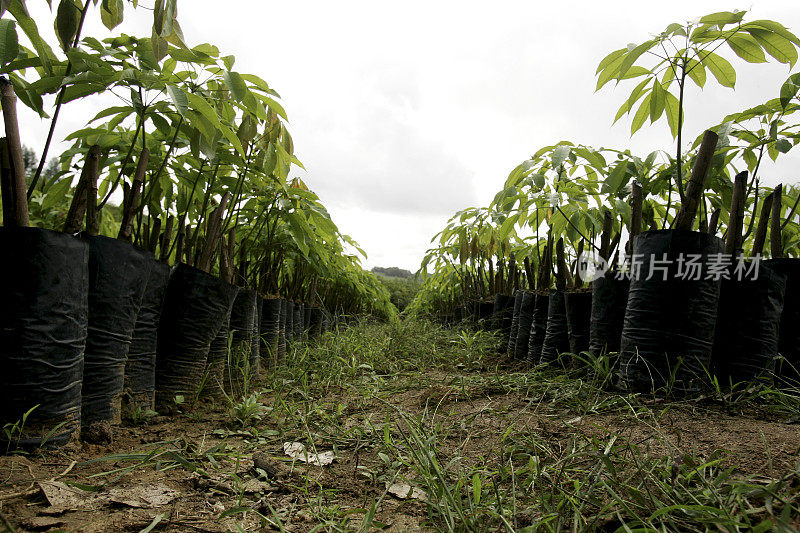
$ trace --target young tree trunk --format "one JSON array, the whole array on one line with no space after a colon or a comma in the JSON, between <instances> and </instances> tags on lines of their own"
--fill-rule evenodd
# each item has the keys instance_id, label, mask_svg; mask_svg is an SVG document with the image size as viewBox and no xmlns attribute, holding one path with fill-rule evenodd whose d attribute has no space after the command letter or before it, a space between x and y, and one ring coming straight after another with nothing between
<instances>
[{"instance_id":1,"label":"young tree trunk","mask_svg":"<svg viewBox=\"0 0 800 533\"><path fill-rule=\"evenodd\" d=\"M73 234L79 232L82 226L87 205L87 192L90 180L96 182L96 177L99 171L100 146L94 145L88 151L80 177L73 193L73 198L68 212L63 231L66 233Z\"/></svg>"},{"instance_id":2,"label":"young tree trunk","mask_svg":"<svg viewBox=\"0 0 800 533\"><path fill-rule=\"evenodd\" d=\"M160 245L160 261L167 262L169 258L169 254L170 250L172 233L174 224L174 217L170 215L167 220L164 230L160 238L159 247Z\"/></svg>"},{"instance_id":3,"label":"young tree trunk","mask_svg":"<svg viewBox=\"0 0 800 533\"><path fill-rule=\"evenodd\" d=\"M584 282L579 267L580 258L583 253L585 244L583 239L581 239L578 246L577 253L577 258L575 262L574 269L574 282L575 288L581 288Z\"/></svg>"},{"instance_id":4,"label":"young tree trunk","mask_svg":"<svg viewBox=\"0 0 800 533\"><path fill-rule=\"evenodd\" d=\"M98 191L98 187L97 183L99 171L99 166L88 178L86 192L86 234L94 236L99 235L99 215L97 205Z\"/></svg>"},{"instance_id":5,"label":"young tree trunk","mask_svg":"<svg viewBox=\"0 0 800 533\"><path fill-rule=\"evenodd\" d=\"M752 252L754 256L762 254L766 240L771 214L774 193L771 193L766 196L762 204L757 226L755 232Z\"/></svg>"},{"instance_id":6,"label":"young tree trunk","mask_svg":"<svg viewBox=\"0 0 800 533\"><path fill-rule=\"evenodd\" d=\"M529 288L531 290L535 290L535 276L533 272L529 258L526 255L523 259L524 266Z\"/></svg>"},{"instance_id":7,"label":"young tree trunk","mask_svg":"<svg viewBox=\"0 0 800 533\"><path fill-rule=\"evenodd\" d=\"M176 263L180 263L182 261L184 252L184 245L186 234L185 220L182 216L179 220L178 229L178 233L176 238L175 249L175 259Z\"/></svg>"},{"instance_id":8,"label":"young tree trunk","mask_svg":"<svg viewBox=\"0 0 800 533\"><path fill-rule=\"evenodd\" d=\"M515 255L512 253L509 260L508 267L507 288L507 292L512 293L515 287L515 282L514 284L516 269L516 262Z\"/></svg>"},{"instance_id":9,"label":"young tree trunk","mask_svg":"<svg viewBox=\"0 0 800 533\"><path fill-rule=\"evenodd\" d=\"M209 218L205 242L199 257L196 267L203 271L210 272L216 248L220 237L222 221L230 196L230 192L226 192L223 196L218 207L214 210Z\"/></svg>"},{"instance_id":10,"label":"young tree trunk","mask_svg":"<svg viewBox=\"0 0 800 533\"><path fill-rule=\"evenodd\" d=\"M496 288L494 270L494 262L492 257L489 257L488 265L489 287L490 292L493 294L497 293Z\"/></svg>"},{"instance_id":11,"label":"young tree trunk","mask_svg":"<svg viewBox=\"0 0 800 533\"><path fill-rule=\"evenodd\" d=\"M563 238L559 238L556 244L556 258L557 262L556 283L556 288L561 291L566 290L571 284L570 280L571 276L569 272L569 268L565 258L565 255Z\"/></svg>"},{"instance_id":12,"label":"young tree trunk","mask_svg":"<svg viewBox=\"0 0 800 533\"><path fill-rule=\"evenodd\" d=\"M745 198L748 173L745 171L737 174L735 178L730 211L727 236L725 246L725 253L733 255L742 251L742 236L744 217Z\"/></svg>"},{"instance_id":13,"label":"young tree trunk","mask_svg":"<svg viewBox=\"0 0 800 533\"><path fill-rule=\"evenodd\" d=\"M0 104L2 108L11 174L3 183L4 187L10 185L11 212L13 216L7 219L4 210L4 225L24 227L29 225L26 176L16 110L16 98L12 84L6 77L0 77ZM5 201L6 196L4 191L3 197Z\"/></svg>"},{"instance_id":14,"label":"young tree trunk","mask_svg":"<svg viewBox=\"0 0 800 533\"><path fill-rule=\"evenodd\" d=\"M705 183L714 153L715 153L718 137L715 132L707 130L704 134L692 172L685 191L685 197L675 218L675 229L684 230L691 230L702 194L705 188Z\"/></svg>"},{"instance_id":15,"label":"young tree trunk","mask_svg":"<svg viewBox=\"0 0 800 533\"><path fill-rule=\"evenodd\" d=\"M146 148L142 150L133 178L129 194L126 194L124 198L122 220L119 233L118 238L129 242L131 241L134 218L140 208L140 198L146 170L149 160L150 152Z\"/></svg>"},{"instance_id":16,"label":"young tree trunk","mask_svg":"<svg viewBox=\"0 0 800 533\"><path fill-rule=\"evenodd\" d=\"M610 259L611 249L611 243L613 227L613 218L609 209L604 211L603 227L601 235L600 248L600 256L607 261Z\"/></svg>"},{"instance_id":17,"label":"young tree trunk","mask_svg":"<svg viewBox=\"0 0 800 533\"><path fill-rule=\"evenodd\" d=\"M184 261L187 265L194 266L193 256L192 251L192 241L193 235L195 231L191 226L186 226L185 230L184 251Z\"/></svg>"},{"instance_id":18,"label":"young tree trunk","mask_svg":"<svg viewBox=\"0 0 800 533\"><path fill-rule=\"evenodd\" d=\"M8 147L8 139L4 137L0 139L0 189L2 193L3 220L4 226L9 227L16 226L16 221L17 217L16 213L14 195L14 178L11 159Z\"/></svg>"},{"instance_id":19,"label":"young tree trunk","mask_svg":"<svg viewBox=\"0 0 800 533\"><path fill-rule=\"evenodd\" d=\"M722 211L718 208L712 212L709 222L708 233L712 235L716 234L717 230L718 223L721 212Z\"/></svg>"},{"instance_id":20,"label":"young tree trunk","mask_svg":"<svg viewBox=\"0 0 800 533\"><path fill-rule=\"evenodd\" d=\"M152 223L152 227L150 230L150 236L149 236L146 249L151 252L155 254L161 231L162 222L160 218L154 218Z\"/></svg>"},{"instance_id":21,"label":"young tree trunk","mask_svg":"<svg viewBox=\"0 0 800 533\"><path fill-rule=\"evenodd\" d=\"M782 184L780 184L773 190L773 202L771 208L771 222L770 249L772 258L780 258L784 257L781 227L782 193Z\"/></svg>"},{"instance_id":22,"label":"young tree trunk","mask_svg":"<svg viewBox=\"0 0 800 533\"><path fill-rule=\"evenodd\" d=\"M221 242L220 247L220 275L222 279L228 283L233 284L234 282L234 267L232 259L234 257L236 229L235 227L228 231L228 237L227 242Z\"/></svg>"},{"instance_id":23,"label":"young tree trunk","mask_svg":"<svg viewBox=\"0 0 800 533\"><path fill-rule=\"evenodd\" d=\"M643 195L641 184L637 181L634 180L632 184L631 211L631 218L629 232L629 238L625 248L628 255L632 253L634 238L641 233L642 223Z\"/></svg>"}]
</instances>

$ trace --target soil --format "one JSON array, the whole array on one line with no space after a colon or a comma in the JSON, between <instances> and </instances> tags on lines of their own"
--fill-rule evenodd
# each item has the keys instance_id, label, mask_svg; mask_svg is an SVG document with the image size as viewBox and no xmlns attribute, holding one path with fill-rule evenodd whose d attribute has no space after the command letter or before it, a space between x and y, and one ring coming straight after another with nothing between
<instances>
[{"instance_id":1,"label":"soil","mask_svg":"<svg viewBox=\"0 0 800 533\"><path fill-rule=\"evenodd\" d=\"M756 411L732 414L722 406L704 402L667 403L653 400L646 415L603 412L581 416L548 398L530 398L491 384L490 373L428 372L423 379L399 376L387 379L382 394L364 398L344 390L330 392L323 405L340 405L339 426L322 424L314 430L320 437L318 452L334 449L335 461L323 467L293 461L284 451L284 443L303 437L281 432L282 420L267 416L249 428L233 428L226 405L207 404L186 415L153 418L146 425L114 427L112 444L69 443L66 447L33 455L8 455L0 458L0 517L8 530L104 532L141 531L152 525L154 531L202 531L271 530L268 522L258 516L279 517L286 531L307 531L324 522L325 513L332 513L339 519L352 511L354 530L372 501L380 499L375 517L390 531L428 530L430 522L424 501L387 494L387 483L375 475L382 464L375 447L353 438L336 438L337 434L357 435L353 428L376 428L395 416L397 407L410 414L426 413L433 420L454 420L451 430L440 435L439 451L446 454L458 448L465 457L482 457L499 452L503 433L512 425L520 434L534 434L557 446L577 437L620 435L662 457L689 454L705 459L724 450L726 461L743 475L774 479L797 467L800 450L800 429L796 423ZM260 400L270 406L276 398L267 393Z\"/></svg>"}]
</instances>

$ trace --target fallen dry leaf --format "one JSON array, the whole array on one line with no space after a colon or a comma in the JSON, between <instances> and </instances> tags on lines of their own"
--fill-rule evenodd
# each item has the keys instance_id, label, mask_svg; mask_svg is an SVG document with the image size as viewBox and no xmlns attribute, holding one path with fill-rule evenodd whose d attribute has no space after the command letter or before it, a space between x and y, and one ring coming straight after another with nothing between
<instances>
[{"instance_id":1,"label":"fallen dry leaf","mask_svg":"<svg viewBox=\"0 0 800 533\"><path fill-rule=\"evenodd\" d=\"M284 452L293 459L317 466L325 466L331 464L335 458L334 451L328 451L321 453L310 453L302 443L296 442L286 442L284 445Z\"/></svg>"},{"instance_id":2,"label":"fallen dry leaf","mask_svg":"<svg viewBox=\"0 0 800 533\"><path fill-rule=\"evenodd\" d=\"M422 501L427 501L427 493L418 487L413 486L409 484L400 482L389 484L387 488L389 493L400 499L409 499L407 498L416 499Z\"/></svg>"},{"instance_id":3,"label":"fallen dry leaf","mask_svg":"<svg viewBox=\"0 0 800 533\"><path fill-rule=\"evenodd\" d=\"M135 508L156 508L168 504L180 496L179 492L164 485L143 486L137 485L130 487L113 489L105 493L92 492L84 491L61 482L53 481L43 481L38 484L53 510L94 510L112 504L117 504Z\"/></svg>"}]
</instances>

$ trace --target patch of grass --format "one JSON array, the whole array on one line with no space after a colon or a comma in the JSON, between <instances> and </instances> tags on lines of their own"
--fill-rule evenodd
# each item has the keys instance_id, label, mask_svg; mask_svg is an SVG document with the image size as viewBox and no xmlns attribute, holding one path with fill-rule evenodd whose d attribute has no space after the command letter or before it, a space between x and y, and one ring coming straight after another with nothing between
<instances>
[{"instance_id":1,"label":"patch of grass","mask_svg":"<svg viewBox=\"0 0 800 533\"><path fill-rule=\"evenodd\" d=\"M107 457L120 465L102 474L106 479L133 473L140 468L182 469L212 480L226 475L234 489L220 519L236 519L236 530L271 527L276 530L371 531L393 522L397 512L424 518L419 526L439 531L752 531L793 530L800 522L800 470L769 465L769 476L744 469L741 458L725 450L725 443L697 450L683 441L673 421L689 417L740 414L784 420L800 410L799 391L765 383L709 388L701 398L666 399L656 395L612 390L614 357L575 357L563 368L525 367L496 354L500 338L483 330L447 329L419 319L392 323L360 321L293 348L285 363L246 385L250 393L229 403L230 418L241 430L219 429L209 432L223 441L210 445L182 440L163 442L142 453ZM302 467L281 489L292 493L290 506L280 492L256 497L243 492L247 481L261 474L240 467L241 460L263 449L280 456L283 442L302 442L311 453L332 449L338 460L330 467ZM400 500L387 491L392 483L404 483L423 490L428 498ZM772 441L762 434L763 448L769 450Z\"/></svg>"}]
</instances>

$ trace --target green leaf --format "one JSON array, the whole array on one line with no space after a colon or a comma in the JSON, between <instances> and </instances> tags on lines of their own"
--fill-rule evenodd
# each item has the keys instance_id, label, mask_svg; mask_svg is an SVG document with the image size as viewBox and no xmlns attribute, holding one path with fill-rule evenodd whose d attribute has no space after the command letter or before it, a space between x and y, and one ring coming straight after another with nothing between
<instances>
[{"instance_id":1,"label":"green leaf","mask_svg":"<svg viewBox=\"0 0 800 533\"><path fill-rule=\"evenodd\" d=\"M741 58L750 63L761 63L766 62L766 57L760 44L755 39L748 35L738 33L730 36L728 40L729 47Z\"/></svg>"},{"instance_id":2,"label":"green leaf","mask_svg":"<svg viewBox=\"0 0 800 533\"><path fill-rule=\"evenodd\" d=\"M786 27L779 23L771 20L756 20L747 23L742 26L742 29L748 29L752 27L760 27L769 30L793 43L798 46L800 46L800 39L787 29Z\"/></svg>"},{"instance_id":3,"label":"green leaf","mask_svg":"<svg viewBox=\"0 0 800 533\"><path fill-rule=\"evenodd\" d=\"M112 30L121 23L124 17L124 7L123 0L103 0L101 7L101 19L104 25L110 30Z\"/></svg>"},{"instance_id":4,"label":"green leaf","mask_svg":"<svg viewBox=\"0 0 800 533\"><path fill-rule=\"evenodd\" d=\"M8 10L16 20L20 27L28 38L36 51L44 69L49 76L53 74L51 59L54 55L51 48L47 44L40 36L36 23L28 14L23 2L19 0L14 0L8 6Z\"/></svg>"},{"instance_id":5,"label":"green leaf","mask_svg":"<svg viewBox=\"0 0 800 533\"><path fill-rule=\"evenodd\" d=\"M622 79L640 56L654 46L658 42L654 40L650 40L643 43L630 50L625 56L619 67L617 75L617 79Z\"/></svg>"},{"instance_id":6,"label":"green leaf","mask_svg":"<svg viewBox=\"0 0 800 533\"><path fill-rule=\"evenodd\" d=\"M788 39L771 31L759 28L750 28L746 31L774 58L778 61L793 66L797 60L798 56L796 46Z\"/></svg>"},{"instance_id":7,"label":"green leaf","mask_svg":"<svg viewBox=\"0 0 800 533\"><path fill-rule=\"evenodd\" d=\"M640 106L635 115L631 125L631 135L632 135L643 126L644 123L649 114L650 110L650 106L651 94L648 94L643 100Z\"/></svg>"},{"instance_id":8,"label":"green leaf","mask_svg":"<svg viewBox=\"0 0 800 533\"><path fill-rule=\"evenodd\" d=\"M184 91L177 87L173 85L167 85L166 89L169 96L176 108L179 113L184 117L188 108L188 99L187 95Z\"/></svg>"},{"instance_id":9,"label":"green leaf","mask_svg":"<svg viewBox=\"0 0 800 533\"><path fill-rule=\"evenodd\" d=\"M595 74L599 74L603 70L609 67L613 62L618 61L622 62L622 56L627 52L628 48L622 48L609 53L606 57L602 59L598 66Z\"/></svg>"},{"instance_id":10,"label":"green leaf","mask_svg":"<svg viewBox=\"0 0 800 533\"><path fill-rule=\"evenodd\" d=\"M610 172L603 182L601 192L605 193L616 194L621 187L626 174L627 162L619 162Z\"/></svg>"},{"instance_id":11,"label":"green leaf","mask_svg":"<svg viewBox=\"0 0 800 533\"><path fill-rule=\"evenodd\" d=\"M603 87L607 83L613 79L615 79L618 73L619 67L624 59L627 48L616 52L622 52L622 54L618 56L601 71L599 72L596 87L596 91Z\"/></svg>"},{"instance_id":12,"label":"green leaf","mask_svg":"<svg viewBox=\"0 0 800 533\"><path fill-rule=\"evenodd\" d=\"M74 4L73 0L61 0L58 7L56 18L54 22L55 31L61 46L65 51L72 47L73 41L77 32L81 14L79 8Z\"/></svg>"},{"instance_id":13,"label":"green leaf","mask_svg":"<svg viewBox=\"0 0 800 533\"><path fill-rule=\"evenodd\" d=\"M720 56L712 52L701 52L700 62L705 65L719 83L725 87L734 88L736 80L736 74L735 70L727 60Z\"/></svg>"},{"instance_id":14,"label":"green leaf","mask_svg":"<svg viewBox=\"0 0 800 533\"><path fill-rule=\"evenodd\" d=\"M800 74L792 74L781 87L780 98L780 105L785 109L790 102L797 94L798 90L800 90Z\"/></svg>"},{"instance_id":15,"label":"green leaf","mask_svg":"<svg viewBox=\"0 0 800 533\"><path fill-rule=\"evenodd\" d=\"M783 138L775 141L775 147L778 152L783 153L787 153L793 146L791 142L787 139Z\"/></svg>"},{"instance_id":16,"label":"green leaf","mask_svg":"<svg viewBox=\"0 0 800 533\"><path fill-rule=\"evenodd\" d=\"M566 145L559 145L554 148L552 155L552 165L554 169L558 169L570 153L570 147Z\"/></svg>"},{"instance_id":17,"label":"green leaf","mask_svg":"<svg viewBox=\"0 0 800 533\"><path fill-rule=\"evenodd\" d=\"M701 63L694 59L690 59L687 63L686 68L686 72L689 77L701 88L703 88L706 82L707 78L705 67Z\"/></svg>"},{"instance_id":18,"label":"green leaf","mask_svg":"<svg viewBox=\"0 0 800 533\"><path fill-rule=\"evenodd\" d=\"M746 13L745 11L734 12L726 11L713 13L700 18L700 22L704 24L710 24L721 25L737 23L741 21Z\"/></svg>"},{"instance_id":19,"label":"green leaf","mask_svg":"<svg viewBox=\"0 0 800 533\"><path fill-rule=\"evenodd\" d=\"M286 112L282 106L276 101L262 94L256 93L256 96L275 113L277 114L285 120L288 120Z\"/></svg>"},{"instance_id":20,"label":"green leaf","mask_svg":"<svg viewBox=\"0 0 800 533\"><path fill-rule=\"evenodd\" d=\"M677 137L678 129L680 107L679 100L672 93L666 92L665 110L671 133L674 139Z\"/></svg>"},{"instance_id":21,"label":"green leaf","mask_svg":"<svg viewBox=\"0 0 800 533\"><path fill-rule=\"evenodd\" d=\"M659 81L656 79L653 83L653 87L651 92L650 107L650 121L652 123L658 120L664 111L666 99L666 92L662 87Z\"/></svg>"},{"instance_id":22,"label":"green leaf","mask_svg":"<svg viewBox=\"0 0 800 533\"><path fill-rule=\"evenodd\" d=\"M5 65L16 59L19 54L18 35L17 37L16 26L14 22L8 19L0 19L0 62Z\"/></svg>"},{"instance_id":23,"label":"green leaf","mask_svg":"<svg viewBox=\"0 0 800 533\"><path fill-rule=\"evenodd\" d=\"M169 45L167 41L161 38L154 30L151 37L151 47L153 54L155 58L159 62L166 57L169 51Z\"/></svg>"},{"instance_id":24,"label":"green leaf","mask_svg":"<svg viewBox=\"0 0 800 533\"><path fill-rule=\"evenodd\" d=\"M651 89L647 86L650 80L649 79L645 79L633 90L626 101L619 109L613 122L615 123L624 115L630 112L637 100L647 94Z\"/></svg>"},{"instance_id":25,"label":"green leaf","mask_svg":"<svg viewBox=\"0 0 800 533\"><path fill-rule=\"evenodd\" d=\"M58 202L63 201L71 186L71 180L67 178L62 178L54 184L50 186L42 201L41 208L46 211L55 206Z\"/></svg>"},{"instance_id":26,"label":"green leaf","mask_svg":"<svg viewBox=\"0 0 800 533\"><path fill-rule=\"evenodd\" d=\"M223 73L223 79L228 89L235 100L239 102L244 101L249 92L244 80L241 75L235 72L227 71Z\"/></svg>"}]
</instances>

